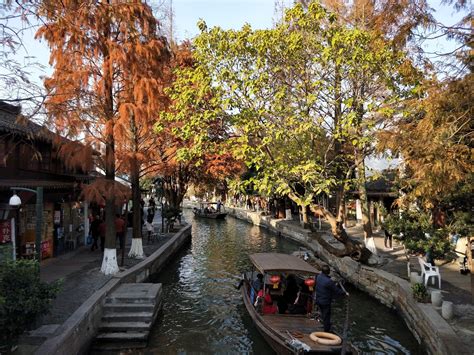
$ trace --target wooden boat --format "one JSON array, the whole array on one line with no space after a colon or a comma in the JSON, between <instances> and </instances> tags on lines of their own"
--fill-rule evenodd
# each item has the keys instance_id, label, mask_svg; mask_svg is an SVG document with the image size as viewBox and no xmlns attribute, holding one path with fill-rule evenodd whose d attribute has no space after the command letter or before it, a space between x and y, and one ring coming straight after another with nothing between
<instances>
[{"instance_id":1,"label":"wooden boat","mask_svg":"<svg viewBox=\"0 0 474 355\"><path fill-rule=\"evenodd\" d=\"M221 208L224 208L222 204L220 204L220 207L218 202L208 202L206 203L201 203L200 208L194 208L193 211L194 215L197 217L213 219L223 219L227 216L227 212L221 211ZM216 205L216 208L213 207L213 205Z\"/></svg>"},{"instance_id":2,"label":"wooden boat","mask_svg":"<svg viewBox=\"0 0 474 355\"><path fill-rule=\"evenodd\" d=\"M342 339L340 345L324 345L313 340L311 334L315 332L323 332L323 326L321 322L309 313L305 314L263 314L260 309L253 304L250 297L252 280L256 277L257 273L253 271L244 275L243 283L241 289L245 306L260 333L277 354L321 354L325 353L338 354L344 352L348 354L356 354L357 352L351 345ZM296 256L276 253L257 253L249 256L256 270L264 275L264 288L269 287L274 302L278 295L283 295L283 287L280 283L275 289L269 280L275 280L271 275L295 275L300 281L313 279L319 272L312 266Z\"/></svg>"}]
</instances>

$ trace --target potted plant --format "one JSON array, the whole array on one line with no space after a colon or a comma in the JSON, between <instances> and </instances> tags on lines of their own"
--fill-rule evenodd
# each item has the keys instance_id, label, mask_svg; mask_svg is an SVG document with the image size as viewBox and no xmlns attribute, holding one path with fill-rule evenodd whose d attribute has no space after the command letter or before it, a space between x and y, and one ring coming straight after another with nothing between
<instances>
[{"instance_id":1,"label":"potted plant","mask_svg":"<svg viewBox=\"0 0 474 355\"><path fill-rule=\"evenodd\" d=\"M412 285L413 296L415 300L419 302L426 303L428 302L428 295L426 287L421 283L414 283L416 284Z\"/></svg>"}]
</instances>

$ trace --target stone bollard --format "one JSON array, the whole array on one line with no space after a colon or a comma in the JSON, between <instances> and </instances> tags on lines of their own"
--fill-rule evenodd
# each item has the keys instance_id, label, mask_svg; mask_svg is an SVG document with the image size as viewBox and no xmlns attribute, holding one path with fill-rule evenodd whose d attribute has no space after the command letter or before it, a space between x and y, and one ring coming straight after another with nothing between
<instances>
[{"instance_id":1,"label":"stone bollard","mask_svg":"<svg viewBox=\"0 0 474 355\"><path fill-rule=\"evenodd\" d=\"M440 290L433 290L431 293L431 301L433 305L433 306L438 308L441 307L442 303L443 303L442 299L442 295Z\"/></svg>"},{"instance_id":2,"label":"stone bollard","mask_svg":"<svg viewBox=\"0 0 474 355\"><path fill-rule=\"evenodd\" d=\"M422 276L420 275L416 272L411 272L410 275L410 280L411 284L422 283Z\"/></svg>"},{"instance_id":3,"label":"stone bollard","mask_svg":"<svg viewBox=\"0 0 474 355\"><path fill-rule=\"evenodd\" d=\"M292 220L292 216L291 209L286 209L285 212L285 216L286 218L284 219L288 220Z\"/></svg>"},{"instance_id":4,"label":"stone bollard","mask_svg":"<svg viewBox=\"0 0 474 355\"><path fill-rule=\"evenodd\" d=\"M447 320L451 319L453 316L453 303L449 301L443 301L442 304L442 308L441 313L443 318Z\"/></svg>"}]
</instances>

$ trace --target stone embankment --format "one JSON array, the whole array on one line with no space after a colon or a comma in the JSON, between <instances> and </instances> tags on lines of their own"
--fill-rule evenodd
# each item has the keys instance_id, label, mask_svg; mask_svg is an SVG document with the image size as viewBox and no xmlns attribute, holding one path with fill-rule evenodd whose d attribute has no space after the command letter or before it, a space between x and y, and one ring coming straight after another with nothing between
<instances>
[{"instance_id":1,"label":"stone embankment","mask_svg":"<svg viewBox=\"0 0 474 355\"><path fill-rule=\"evenodd\" d=\"M345 279L358 288L374 297L387 306L398 310L404 319L407 325L419 342L432 354L472 354L465 347L451 327L439 314L432 305L419 303L413 299L409 282L383 270L363 265L348 257L338 258L328 252L311 236L312 232L299 226L293 222L289 221L273 219L269 216L263 216L259 213L236 208L227 208L226 210L230 215L268 229L278 234L296 241L300 243L310 250L321 259L329 264L339 272Z\"/></svg>"},{"instance_id":2,"label":"stone embankment","mask_svg":"<svg viewBox=\"0 0 474 355\"><path fill-rule=\"evenodd\" d=\"M108 297L121 285L125 283L137 283L144 282L152 274L160 271L163 266L172 258L174 254L190 241L191 237L191 225L185 225L181 229L156 251L141 262L118 274L113 277L101 288L93 294L61 325L55 330L54 334L38 347L34 353L39 355L66 354L86 354L100 327L102 319L104 307Z\"/></svg>"}]
</instances>

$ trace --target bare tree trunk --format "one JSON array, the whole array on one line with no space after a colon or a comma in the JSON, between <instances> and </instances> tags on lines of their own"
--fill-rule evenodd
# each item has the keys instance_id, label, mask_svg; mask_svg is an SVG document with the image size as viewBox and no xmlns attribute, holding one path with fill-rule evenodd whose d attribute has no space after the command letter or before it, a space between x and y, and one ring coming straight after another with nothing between
<instances>
[{"instance_id":1,"label":"bare tree trunk","mask_svg":"<svg viewBox=\"0 0 474 355\"><path fill-rule=\"evenodd\" d=\"M104 88L105 113L107 120L105 127L106 133L105 173L105 178L107 182L108 190L105 197L105 216L106 230L104 254L101 270L105 275L114 274L119 272L116 253L116 239L115 214L116 204L114 191L115 177L115 145L113 128L114 124L113 83L113 79L112 68L109 62L110 56L108 45L104 45L103 50L104 61L103 66ZM104 34L106 38L111 34L108 28Z\"/></svg>"},{"instance_id":2,"label":"bare tree trunk","mask_svg":"<svg viewBox=\"0 0 474 355\"><path fill-rule=\"evenodd\" d=\"M365 166L364 157L357 148L355 151L355 158L356 166L358 177L357 182L360 202L361 202L362 217L362 221L364 233L364 241L366 242L368 238L372 237L372 227L370 218L370 214L368 200L366 187Z\"/></svg>"},{"instance_id":3,"label":"bare tree trunk","mask_svg":"<svg viewBox=\"0 0 474 355\"><path fill-rule=\"evenodd\" d=\"M131 175L132 193L133 213L133 217L132 244L128 256L134 258L140 259L144 258L142 235L142 210L140 202L141 200L140 184L140 180L139 163L135 158L131 163Z\"/></svg>"},{"instance_id":4,"label":"bare tree trunk","mask_svg":"<svg viewBox=\"0 0 474 355\"><path fill-rule=\"evenodd\" d=\"M309 223L308 212L308 206L304 205L306 206L299 206L301 209L301 218L302 216L301 224L303 228L305 228L309 226L310 222Z\"/></svg>"},{"instance_id":5,"label":"bare tree trunk","mask_svg":"<svg viewBox=\"0 0 474 355\"><path fill-rule=\"evenodd\" d=\"M341 250L333 247L323 239L316 232L314 236L326 250L339 257L346 256L350 256L356 260L366 263L372 254L363 244L356 240L350 239L342 225L333 214L320 205L314 204L310 204L310 210L315 213L320 214L326 219L331 226L332 233L335 238L343 244L344 244L345 250Z\"/></svg>"}]
</instances>

